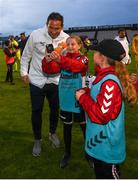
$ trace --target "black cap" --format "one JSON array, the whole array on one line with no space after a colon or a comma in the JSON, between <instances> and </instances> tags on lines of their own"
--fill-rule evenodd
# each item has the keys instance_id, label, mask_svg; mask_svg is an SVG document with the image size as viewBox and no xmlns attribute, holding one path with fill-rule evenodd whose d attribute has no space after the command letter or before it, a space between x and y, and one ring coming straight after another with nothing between
<instances>
[{"instance_id":1,"label":"black cap","mask_svg":"<svg viewBox=\"0 0 138 180\"><path fill-rule=\"evenodd\" d=\"M97 45L89 47L91 48L89 49L98 51L104 55L112 59L117 61L121 61L125 56L126 54L124 49L121 43L116 40L110 39L106 39L102 41Z\"/></svg>"}]
</instances>

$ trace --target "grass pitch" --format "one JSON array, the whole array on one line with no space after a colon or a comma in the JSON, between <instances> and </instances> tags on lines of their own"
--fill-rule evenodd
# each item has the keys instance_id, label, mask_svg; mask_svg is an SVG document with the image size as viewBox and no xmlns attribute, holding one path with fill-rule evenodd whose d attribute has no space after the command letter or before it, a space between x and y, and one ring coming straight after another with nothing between
<instances>
[{"instance_id":1,"label":"grass pitch","mask_svg":"<svg viewBox=\"0 0 138 180\"><path fill-rule=\"evenodd\" d=\"M30 118L31 116L31 110L30 101L29 88L23 84L20 78L19 72L14 72L15 85L11 85L4 82L6 73L6 67L2 50L0 50L0 178L3 179L13 178L18 179L40 179L42 178L47 179L51 178L66 179L90 179L94 178L94 174L92 169L90 168L85 159L83 149L83 139L81 131L78 124L74 123L73 127L72 140L72 158L70 162L69 166L64 169L60 169L59 162L62 157L64 151L62 130L63 131L62 123L59 121L57 133L61 141L61 147L57 149L53 149L48 139L48 132L49 128L48 115L49 110L48 105L46 100L43 113L42 136L42 153L40 157L33 157L31 153L33 144L33 137ZM126 129L127 151L127 155L125 163L121 165L122 178L129 179L133 179L138 178L138 111L138 106L133 106L126 104ZM132 53L132 63L128 67L129 71L135 72L135 63L134 58ZM92 54L89 54L91 60L90 67L90 71L92 72L93 63L92 62Z\"/></svg>"}]
</instances>

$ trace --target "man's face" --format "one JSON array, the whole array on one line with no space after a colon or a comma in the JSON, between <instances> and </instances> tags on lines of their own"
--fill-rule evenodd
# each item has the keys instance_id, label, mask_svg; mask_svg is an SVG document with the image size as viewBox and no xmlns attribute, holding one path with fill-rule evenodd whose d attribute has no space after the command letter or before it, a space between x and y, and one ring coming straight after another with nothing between
<instances>
[{"instance_id":1,"label":"man's face","mask_svg":"<svg viewBox=\"0 0 138 180\"><path fill-rule=\"evenodd\" d=\"M126 35L125 31L120 31L119 33L119 37L122 38L124 38Z\"/></svg>"},{"instance_id":2,"label":"man's face","mask_svg":"<svg viewBox=\"0 0 138 180\"><path fill-rule=\"evenodd\" d=\"M20 35L21 40L24 40L25 39L25 35L21 34L23 35Z\"/></svg>"},{"instance_id":3,"label":"man's face","mask_svg":"<svg viewBox=\"0 0 138 180\"><path fill-rule=\"evenodd\" d=\"M48 31L48 32L52 39L53 37L53 39L57 38L61 31L63 27L62 26L62 22L58 20L49 20L48 25L47 23Z\"/></svg>"}]
</instances>

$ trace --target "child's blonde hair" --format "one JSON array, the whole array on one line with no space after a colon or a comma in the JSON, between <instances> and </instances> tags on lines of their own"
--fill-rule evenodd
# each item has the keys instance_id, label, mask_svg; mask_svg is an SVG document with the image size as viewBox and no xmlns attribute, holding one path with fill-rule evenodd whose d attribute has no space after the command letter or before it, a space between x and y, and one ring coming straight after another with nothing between
<instances>
[{"instance_id":1,"label":"child's blonde hair","mask_svg":"<svg viewBox=\"0 0 138 180\"><path fill-rule=\"evenodd\" d=\"M137 102L137 95L136 90L130 78L130 76L126 68L126 64L125 66L122 62L116 61L115 64L115 71L117 75L120 80L121 84L122 84L124 97L126 100L132 104L136 104Z\"/></svg>"}]
</instances>

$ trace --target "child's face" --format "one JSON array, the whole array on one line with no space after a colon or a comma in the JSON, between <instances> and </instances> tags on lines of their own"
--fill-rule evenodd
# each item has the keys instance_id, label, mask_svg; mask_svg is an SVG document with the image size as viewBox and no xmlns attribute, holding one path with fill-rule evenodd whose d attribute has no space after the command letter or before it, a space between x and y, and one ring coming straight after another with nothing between
<instances>
[{"instance_id":1,"label":"child's face","mask_svg":"<svg viewBox=\"0 0 138 180\"><path fill-rule=\"evenodd\" d=\"M109 64L107 60L107 57L100 53L101 52L95 51L93 59L94 59L94 63L99 66L99 67L104 68L109 66Z\"/></svg>"},{"instance_id":2,"label":"child's face","mask_svg":"<svg viewBox=\"0 0 138 180\"><path fill-rule=\"evenodd\" d=\"M94 62L95 64L100 66L102 60L102 56L100 52L96 51L94 53L94 58L93 56Z\"/></svg>"},{"instance_id":3,"label":"child's face","mask_svg":"<svg viewBox=\"0 0 138 180\"><path fill-rule=\"evenodd\" d=\"M80 48L80 46L77 42L76 39L72 38L68 38L66 42L67 46L67 50L70 54L71 53L79 52Z\"/></svg>"}]
</instances>

